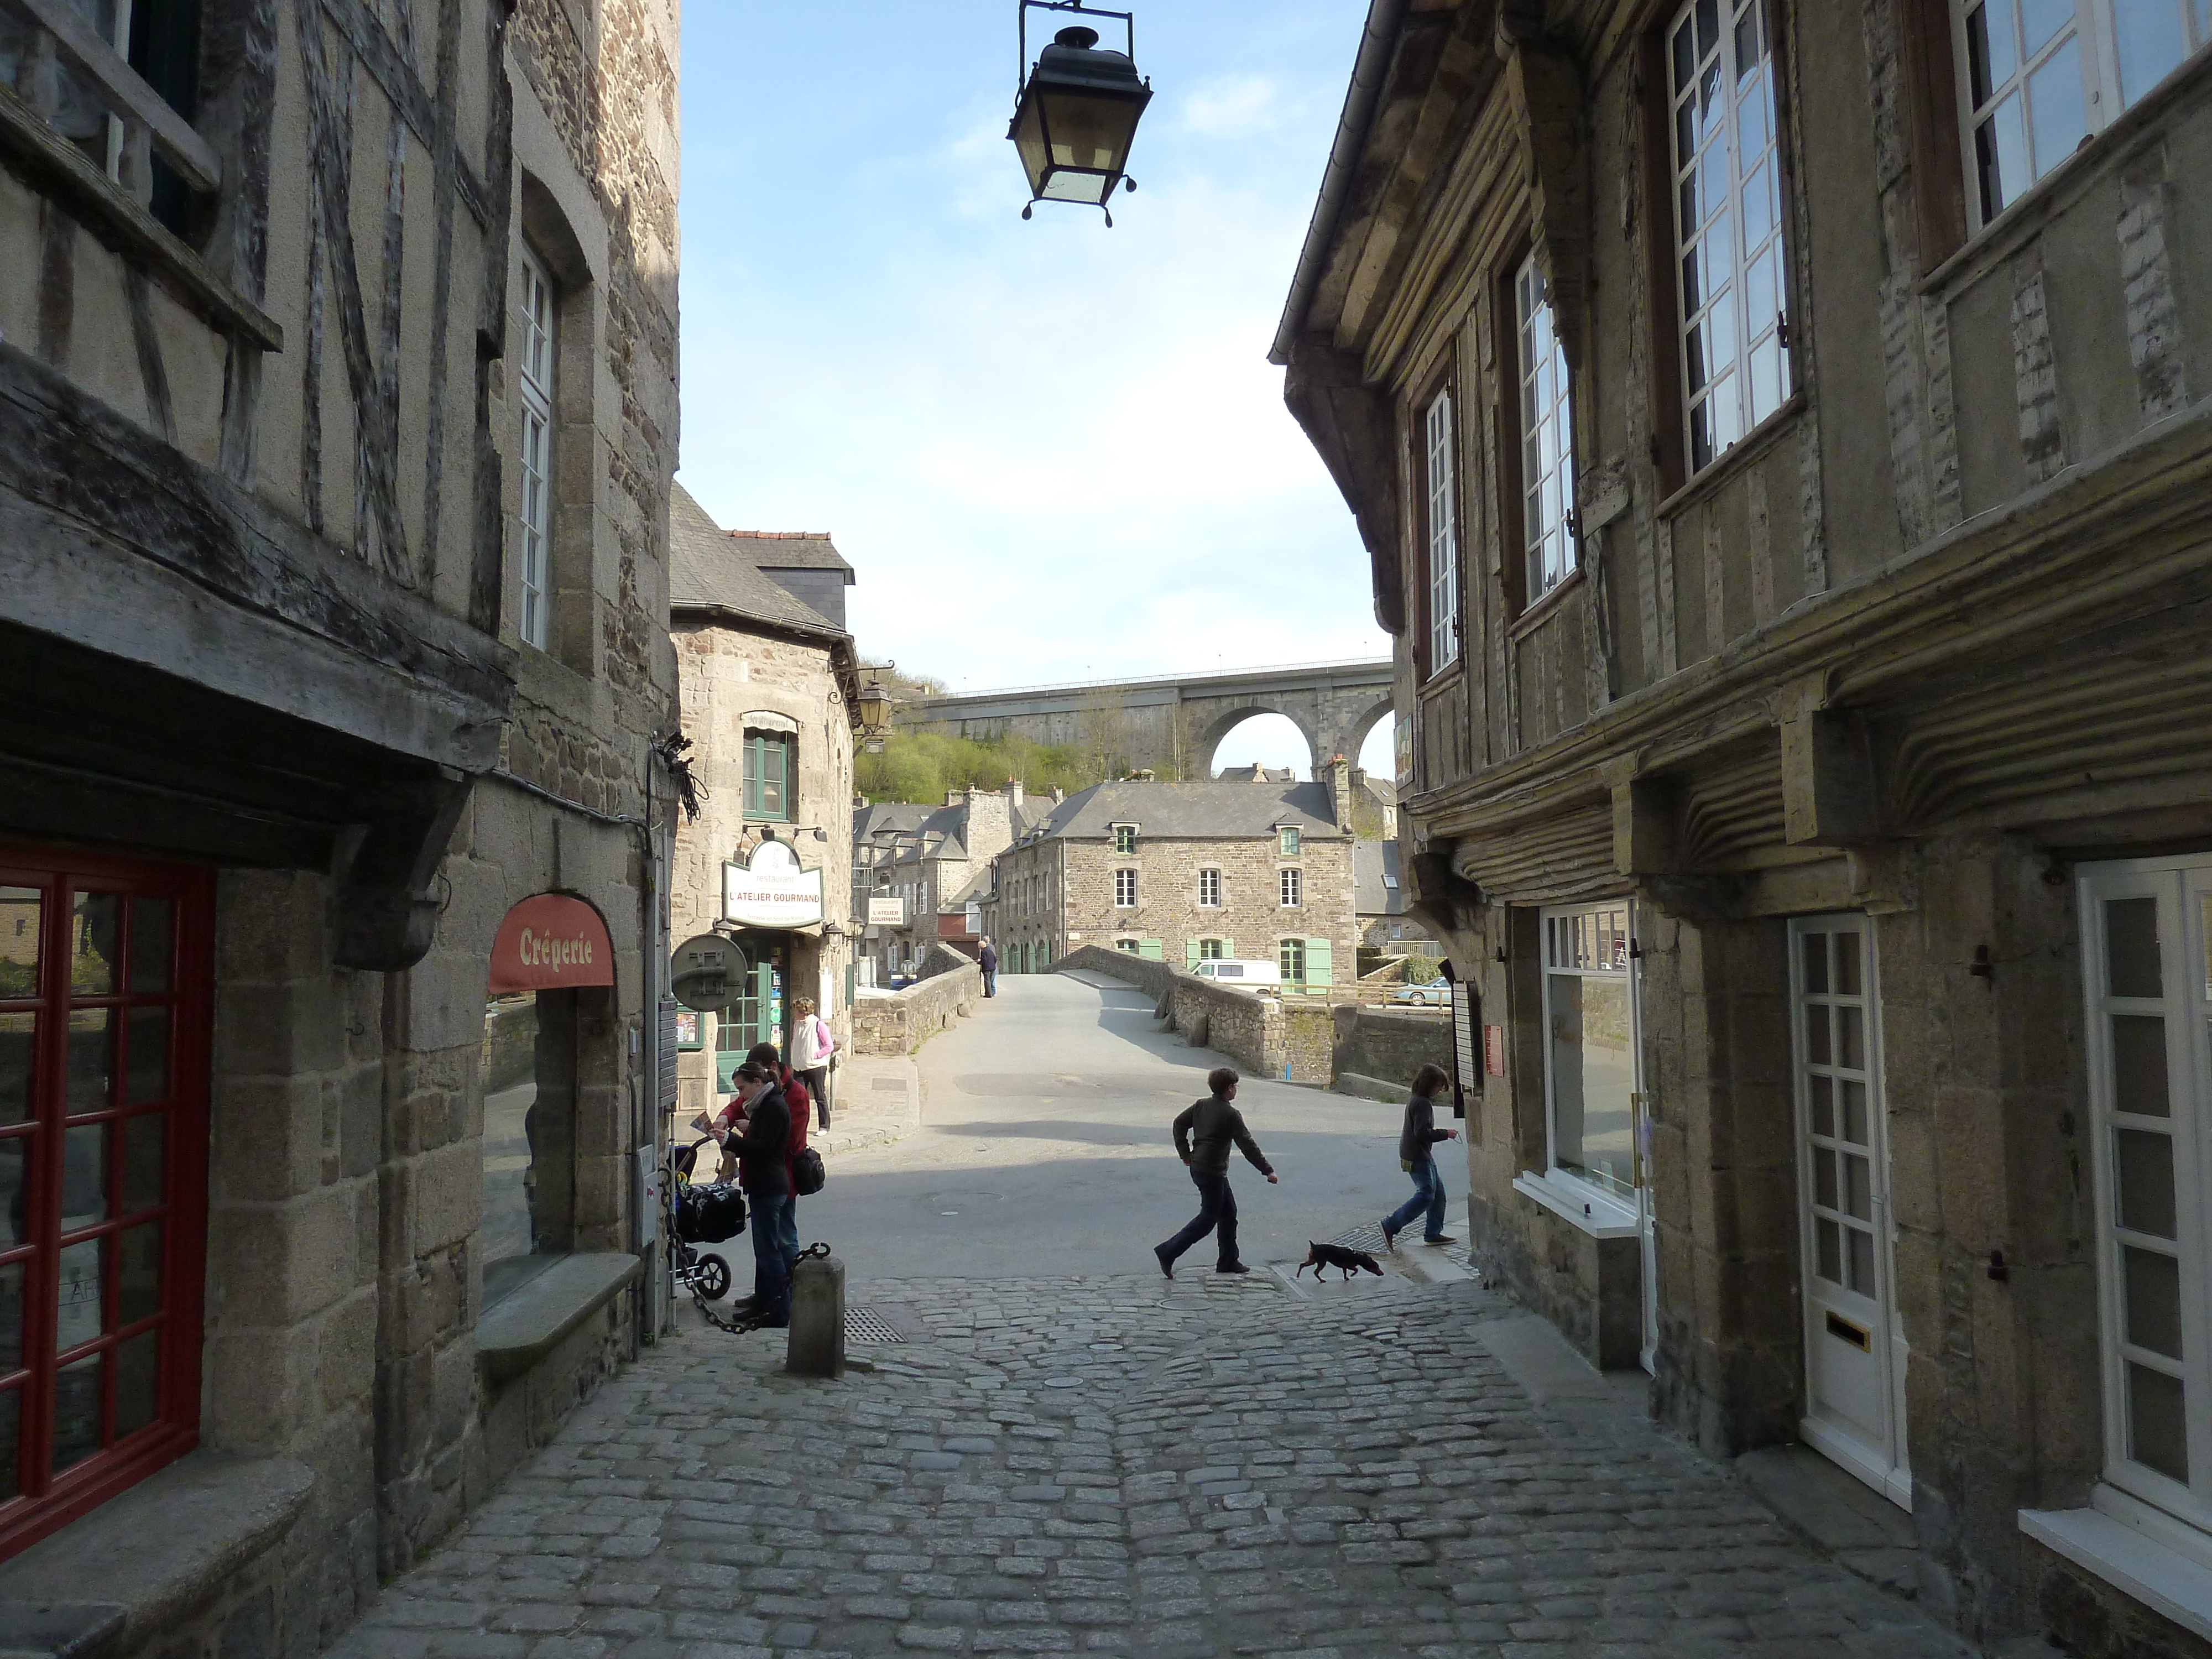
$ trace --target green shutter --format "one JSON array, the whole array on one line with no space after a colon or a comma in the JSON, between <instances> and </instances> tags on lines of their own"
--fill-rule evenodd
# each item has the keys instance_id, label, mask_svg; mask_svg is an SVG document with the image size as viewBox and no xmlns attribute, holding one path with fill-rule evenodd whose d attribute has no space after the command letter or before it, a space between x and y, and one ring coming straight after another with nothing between
<instances>
[{"instance_id":1,"label":"green shutter","mask_svg":"<svg viewBox=\"0 0 2212 1659\"><path fill-rule=\"evenodd\" d=\"M1163 959L1163 940L1155 938L1139 939L1138 953L1142 959L1158 961Z\"/></svg>"},{"instance_id":2,"label":"green shutter","mask_svg":"<svg viewBox=\"0 0 2212 1659\"><path fill-rule=\"evenodd\" d=\"M1327 986L1333 984L1332 945L1330 940L1321 939L1309 939L1306 942L1306 981L1309 985Z\"/></svg>"},{"instance_id":3,"label":"green shutter","mask_svg":"<svg viewBox=\"0 0 2212 1659\"><path fill-rule=\"evenodd\" d=\"M1186 968L1195 971L1201 959L1200 941L1194 938L1186 941Z\"/></svg>"}]
</instances>

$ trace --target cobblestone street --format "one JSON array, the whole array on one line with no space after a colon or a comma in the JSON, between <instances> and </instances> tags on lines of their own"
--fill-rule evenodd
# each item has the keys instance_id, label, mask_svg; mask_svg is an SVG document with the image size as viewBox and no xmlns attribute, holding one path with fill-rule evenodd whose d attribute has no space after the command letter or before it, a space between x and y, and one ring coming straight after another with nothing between
<instances>
[{"instance_id":1,"label":"cobblestone street","mask_svg":"<svg viewBox=\"0 0 2212 1659\"><path fill-rule=\"evenodd\" d=\"M1350 1659L1517 1659L1522 1656L1965 1656L1972 1651L1912 1609L1800 1544L1729 1472L1656 1431L1606 1383L1552 1391L1516 1379L1513 1345L1534 1322L1472 1282L1418 1285L1396 1277L1295 1291L1268 1274L1232 1280L1186 1269L1182 1276L872 1282L864 1305L907 1340L855 1347L865 1370L834 1383L785 1377L781 1336L723 1337L693 1321L604 1389L441 1553L391 1589L337 1651L347 1659L757 1659L789 1654L1118 1652L1156 1659L1248 1654Z\"/></svg>"}]
</instances>

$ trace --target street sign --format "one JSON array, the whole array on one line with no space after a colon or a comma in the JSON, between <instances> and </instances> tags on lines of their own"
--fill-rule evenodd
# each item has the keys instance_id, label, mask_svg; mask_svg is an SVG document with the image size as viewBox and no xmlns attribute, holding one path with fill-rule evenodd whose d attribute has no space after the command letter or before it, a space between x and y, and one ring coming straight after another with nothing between
<instances>
[{"instance_id":1,"label":"street sign","mask_svg":"<svg viewBox=\"0 0 2212 1659\"><path fill-rule=\"evenodd\" d=\"M734 942L715 933L696 935L678 947L672 956L670 988L673 996L689 1008L702 1011L717 1010L730 1002L741 988L748 964L744 954Z\"/></svg>"}]
</instances>

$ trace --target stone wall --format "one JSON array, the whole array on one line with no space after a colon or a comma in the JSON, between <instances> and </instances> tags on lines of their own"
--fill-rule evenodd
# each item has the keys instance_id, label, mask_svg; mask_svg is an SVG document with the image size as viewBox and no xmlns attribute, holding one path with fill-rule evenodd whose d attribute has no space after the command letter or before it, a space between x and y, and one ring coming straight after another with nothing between
<instances>
[{"instance_id":1,"label":"stone wall","mask_svg":"<svg viewBox=\"0 0 2212 1659\"><path fill-rule=\"evenodd\" d=\"M980 967L944 946L934 946L924 960L928 976L899 991L871 994L857 998L853 1011L853 1045L856 1052L879 1054L909 1054L938 1032L950 1027L956 1018L965 1017L983 994Z\"/></svg>"},{"instance_id":2,"label":"stone wall","mask_svg":"<svg viewBox=\"0 0 2212 1659\"><path fill-rule=\"evenodd\" d=\"M1330 1060L1332 1080L1351 1074L1405 1090L1421 1065L1434 1063L1450 1072L1453 1063L1451 1018L1449 1011L1377 1008L1358 1005L1339 1005L1332 1007L1334 1045Z\"/></svg>"},{"instance_id":3,"label":"stone wall","mask_svg":"<svg viewBox=\"0 0 2212 1659\"><path fill-rule=\"evenodd\" d=\"M1182 1032L1191 1047L1207 1047L1242 1064L1250 1074L1275 1079L1326 1084L1332 1079L1329 1061L1334 1027L1328 1004L1298 1004L1230 988L1200 978L1176 965L1098 946L1082 946L1052 964L1052 971L1083 969L1107 974L1144 989L1167 1011L1170 1030Z\"/></svg>"}]
</instances>

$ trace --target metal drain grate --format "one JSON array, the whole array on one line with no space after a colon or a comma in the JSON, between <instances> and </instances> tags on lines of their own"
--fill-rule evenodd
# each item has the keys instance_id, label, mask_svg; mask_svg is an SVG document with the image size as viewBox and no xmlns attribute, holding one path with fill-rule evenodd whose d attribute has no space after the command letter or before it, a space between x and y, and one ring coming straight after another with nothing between
<instances>
[{"instance_id":1,"label":"metal drain grate","mask_svg":"<svg viewBox=\"0 0 2212 1659\"><path fill-rule=\"evenodd\" d=\"M1379 1224L1370 1224L1353 1230L1330 1241L1335 1245L1379 1255L1386 1250Z\"/></svg>"},{"instance_id":2,"label":"metal drain grate","mask_svg":"<svg viewBox=\"0 0 2212 1659\"><path fill-rule=\"evenodd\" d=\"M905 1339L900 1332L872 1311L865 1308L848 1307L845 1316L846 1337L848 1343L903 1343Z\"/></svg>"}]
</instances>

